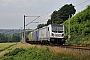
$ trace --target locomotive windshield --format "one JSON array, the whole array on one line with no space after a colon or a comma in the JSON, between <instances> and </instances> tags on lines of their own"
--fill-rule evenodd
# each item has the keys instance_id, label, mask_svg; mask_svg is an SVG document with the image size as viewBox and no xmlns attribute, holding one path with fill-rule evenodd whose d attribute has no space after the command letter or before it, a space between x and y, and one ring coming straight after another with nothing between
<instances>
[{"instance_id":1,"label":"locomotive windshield","mask_svg":"<svg viewBox=\"0 0 90 60\"><path fill-rule=\"evenodd\" d=\"M61 33L63 32L63 25L52 25L52 32Z\"/></svg>"}]
</instances>

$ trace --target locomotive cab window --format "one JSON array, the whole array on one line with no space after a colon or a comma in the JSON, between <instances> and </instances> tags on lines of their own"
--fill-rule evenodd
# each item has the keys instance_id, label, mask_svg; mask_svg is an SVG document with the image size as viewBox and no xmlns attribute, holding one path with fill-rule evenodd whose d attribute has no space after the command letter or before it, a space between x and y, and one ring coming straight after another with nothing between
<instances>
[{"instance_id":1,"label":"locomotive cab window","mask_svg":"<svg viewBox=\"0 0 90 60\"><path fill-rule=\"evenodd\" d=\"M52 32L61 33L63 32L63 25L52 25Z\"/></svg>"}]
</instances>

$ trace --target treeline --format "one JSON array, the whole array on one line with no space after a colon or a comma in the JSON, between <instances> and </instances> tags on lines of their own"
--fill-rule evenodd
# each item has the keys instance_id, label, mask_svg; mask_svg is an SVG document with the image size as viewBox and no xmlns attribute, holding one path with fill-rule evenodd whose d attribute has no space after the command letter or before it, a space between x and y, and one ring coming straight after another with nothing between
<instances>
[{"instance_id":1,"label":"treeline","mask_svg":"<svg viewBox=\"0 0 90 60\"><path fill-rule=\"evenodd\" d=\"M19 42L20 40L20 34L15 33L17 34L11 34L7 35L3 33L0 33L0 43L9 42Z\"/></svg>"}]
</instances>

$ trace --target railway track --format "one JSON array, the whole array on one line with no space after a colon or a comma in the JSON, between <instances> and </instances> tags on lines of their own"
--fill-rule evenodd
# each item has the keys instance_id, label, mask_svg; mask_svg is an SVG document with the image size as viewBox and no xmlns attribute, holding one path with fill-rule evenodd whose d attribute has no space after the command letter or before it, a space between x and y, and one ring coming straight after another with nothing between
<instances>
[{"instance_id":1,"label":"railway track","mask_svg":"<svg viewBox=\"0 0 90 60\"><path fill-rule=\"evenodd\" d=\"M90 50L90 46L80 46L68 45L56 45L52 44L54 45L49 45L47 46L58 47L64 48L75 49L86 50Z\"/></svg>"},{"instance_id":2,"label":"railway track","mask_svg":"<svg viewBox=\"0 0 90 60\"><path fill-rule=\"evenodd\" d=\"M75 46L63 45L65 46L60 46L58 47L66 48L75 49L86 50L90 50L90 46Z\"/></svg>"},{"instance_id":3,"label":"railway track","mask_svg":"<svg viewBox=\"0 0 90 60\"><path fill-rule=\"evenodd\" d=\"M39 44L34 44L37 45L45 46L56 47L67 48L72 49L76 49L80 50L78 49L83 50L90 50L90 46L80 46L68 45L57 45L51 44L53 45L47 44L43 44L45 45Z\"/></svg>"}]
</instances>

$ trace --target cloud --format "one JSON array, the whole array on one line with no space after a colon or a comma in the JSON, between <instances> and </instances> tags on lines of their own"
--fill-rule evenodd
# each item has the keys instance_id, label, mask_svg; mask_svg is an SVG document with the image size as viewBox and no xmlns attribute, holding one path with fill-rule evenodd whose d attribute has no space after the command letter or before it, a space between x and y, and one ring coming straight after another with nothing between
<instances>
[{"instance_id":1,"label":"cloud","mask_svg":"<svg viewBox=\"0 0 90 60\"><path fill-rule=\"evenodd\" d=\"M21 17L19 18L23 17L24 14L22 13L0 13L1 18L0 19L1 20L5 20L10 19L17 18Z\"/></svg>"},{"instance_id":2,"label":"cloud","mask_svg":"<svg viewBox=\"0 0 90 60\"><path fill-rule=\"evenodd\" d=\"M6 3L0 3L2 6L8 6L8 4Z\"/></svg>"},{"instance_id":3,"label":"cloud","mask_svg":"<svg viewBox=\"0 0 90 60\"><path fill-rule=\"evenodd\" d=\"M16 4L17 2L17 0L0 0L0 4L3 6L8 6L10 4Z\"/></svg>"},{"instance_id":4,"label":"cloud","mask_svg":"<svg viewBox=\"0 0 90 60\"><path fill-rule=\"evenodd\" d=\"M14 5L21 8L22 7L27 7L34 6L38 6L36 4L37 0L0 0L0 5L4 6L4 7L12 4L13 5Z\"/></svg>"}]
</instances>

